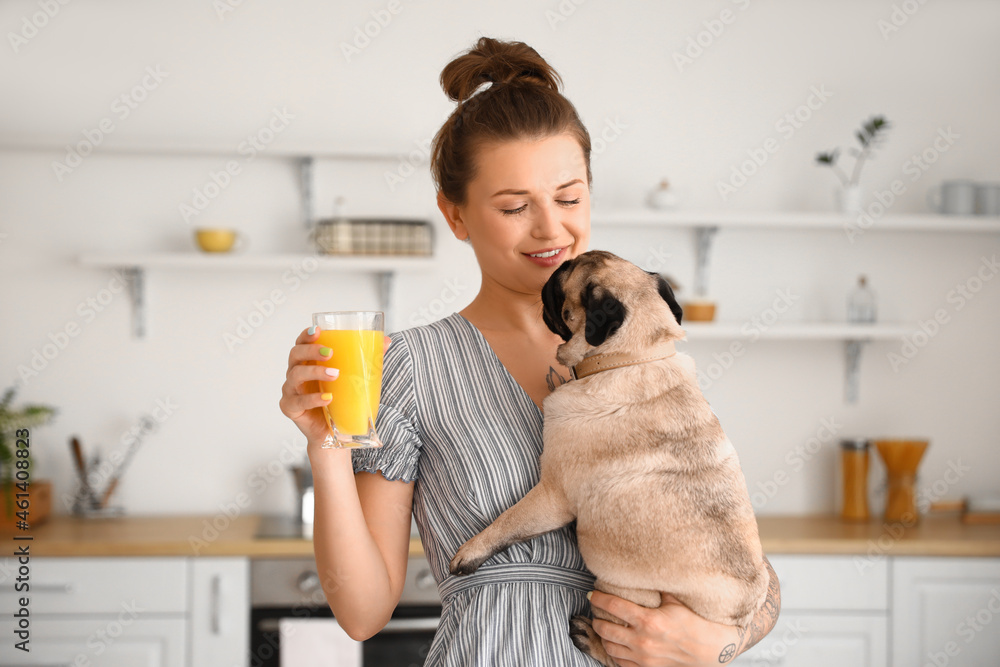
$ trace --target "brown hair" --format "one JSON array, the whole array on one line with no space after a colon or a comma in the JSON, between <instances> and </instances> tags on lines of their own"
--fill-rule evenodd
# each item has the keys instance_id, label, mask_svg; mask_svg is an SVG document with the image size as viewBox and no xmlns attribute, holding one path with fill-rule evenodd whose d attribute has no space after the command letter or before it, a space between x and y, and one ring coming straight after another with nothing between
<instances>
[{"instance_id":1,"label":"brown hair","mask_svg":"<svg viewBox=\"0 0 1000 667\"><path fill-rule=\"evenodd\" d=\"M475 46L446 65L440 76L441 85L448 97L460 103L434 137L431 158L431 171L437 188L452 204L465 204L468 183L475 178L475 152L482 144L488 142L543 138L567 132L577 139L582 149L587 172L588 187L592 182L590 159L591 147L590 136L571 102L558 91L562 80L552 67L531 47L520 41L505 42L482 36ZM487 82L493 82L490 87L473 96L478 87Z\"/></svg>"}]
</instances>

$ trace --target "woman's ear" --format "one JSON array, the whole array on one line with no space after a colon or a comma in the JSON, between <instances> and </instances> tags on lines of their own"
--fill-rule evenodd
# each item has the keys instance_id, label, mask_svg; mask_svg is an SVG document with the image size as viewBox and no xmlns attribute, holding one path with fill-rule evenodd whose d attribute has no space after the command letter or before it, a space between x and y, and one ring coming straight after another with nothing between
<instances>
[{"instance_id":1,"label":"woman's ear","mask_svg":"<svg viewBox=\"0 0 1000 667\"><path fill-rule=\"evenodd\" d=\"M469 237L469 232L465 225L458 206L449 201L440 191L437 195L437 201L438 207L454 235L459 241L466 241Z\"/></svg>"}]
</instances>

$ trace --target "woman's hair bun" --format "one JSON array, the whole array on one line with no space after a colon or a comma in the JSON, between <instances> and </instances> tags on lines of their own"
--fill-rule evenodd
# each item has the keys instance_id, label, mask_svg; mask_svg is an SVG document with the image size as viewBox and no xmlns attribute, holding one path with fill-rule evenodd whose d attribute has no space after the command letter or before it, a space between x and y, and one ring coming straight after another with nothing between
<instances>
[{"instance_id":1,"label":"woman's hair bun","mask_svg":"<svg viewBox=\"0 0 1000 667\"><path fill-rule=\"evenodd\" d=\"M531 46L519 41L501 41L488 37L481 37L470 50L451 61L443 70L440 78L442 87L449 98L457 102L467 100L482 83L505 84L520 78L558 91L562 80L552 67Z\"/></svg>"}]
</instances>

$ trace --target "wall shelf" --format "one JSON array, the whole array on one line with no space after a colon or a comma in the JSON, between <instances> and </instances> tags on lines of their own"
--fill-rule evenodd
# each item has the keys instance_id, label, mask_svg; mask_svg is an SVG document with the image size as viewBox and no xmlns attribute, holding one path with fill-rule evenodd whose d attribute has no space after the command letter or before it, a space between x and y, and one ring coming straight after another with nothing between
<instances>
[{"instance_id":1,"label":"wall shelf","mask_svg":"<svg viewBox=\"0 0 1000 667\"><path fill-rule=\"evenodd\" d=\"M313 272L333 273L342 272L372 274L378 282L379 308L386 313L386 330L390 330L389 324L392 286L396 273L428 270L436 264L433 256L410 256L402 255L334 256L311 254L286 254L264 255L242 254L214 254L195 252L122 253L89 253L79 256L79 263L85 267L108 269L120 268L124 273L129 286L132 311L132 333L134 338L143 338L145 334L145 273L147 269L226 271L248 271L257 270L272 271L291 270L297 267Z\"/></svg>"},{"instance_id":2,"label":"wall shelf","mask_svg":"<svg viewBox=\"0 0 1000 667\"><path fill-rule=\"evenodd\" d=\"M95 148L94 154L147 155L190 157L211 156L241 158L238 148L240 139L228 144L192 139L149 139L114 142L108 139ZM297 143L277 140L256 153L255 158L301 158L390 161L403 159L417 163L426 162L426 156L413 157L408 155L414 149L404 149L397 151L376 149L348 148L315 142ZM79 141L79 137L60 141L49 138L37 138L31 139L0 137L0 151L54 151L65 153L67 146Z\"/></svg>"},{"instance_id":3,"label":"wall shelf","mask_svg":"<svg viewBox=\"0 0 1000 667\"><path fill-rule=\"evenodd\" d=\"M776 229L801 230L834 230L848 228L854 225L865 231L996 233L1000 233L1000 216L954 216L931 214L897 214L875 217L865 226L859 226L858 217L828 212L764 212L684 210L664 211L638 208L609 209L603 210L594 208L591 213L592 225L612 227L720 228Z\"/></svg>"},{"instance_id":4,"label":"wall shelf","mask_svg":"<svg viewBox=\"0 0 1000 667\"><path fill-rule=\"evenodd\" d=\"M765 329L747 329L746 323L710 323L695 322L683 324L689 342L710 341L754 341L758 340L781 341L840 341L844 343L845 365L845 400L849 403L855 403L859 395L860 371L860 356L863 345L870 342L896 340L912 332L915 327L902 324L863 324L810 322L773 324Z\"/></svg>"},{"instance_id":5,"label":"wall shelf","mask_svg":"<svg viewBox=\"0 0 1000 667\"><path fill-rule=\"evenodd\" d=\"M720 229L811 231L843 230L847 235L846 241L853 242L856 234L890 232L999 234L1000 216L952 216L933 214L891 214L865 217L828 212L800 211L757 212L694 210L658 210L646 208L595 209L591 211L591 225L608 229L689 229L694 232L695 254L694 297L703 298L708 294L709 268L712 245ZM913 328L897 324L860 325L844 323L783 323L768 327L766 331L743 330L745 323L689 323L684 325L690 341L725 340L841 341L844 346L846 373L845 398L848 403L857 402L859 391L860 356L863 346L869 342L895 340L909 334Z\"/></svg>"},{"instance_id":6,"label":"wall shelf","mask_svg":"<svg viewBox=\"0 0 1000 667\"><path fill-rule=\"evenodd\" d=\"M715 323L691 322L682 324L682 328L687 332L689 342L696 342L704 340L787 340L813 341L873 341L894 340L912 332L915 327L902 324L863 324L810 322L773 324L765 329L744 331L748 326L744 323Z\"/></svg>"},{"instance_id":7,"label":"wall shelf","mask_svg":"<svg viewBox=\"0 0 1000 667\"><path fill-rule=\"evenodd\" d=\"M379 149L347 148L319 142L296 143L276 141L253 153L253 159L260 158L294 160L299 172L300 205L303 225L308 229L313 228L315 215L315 162L320 159L356 161L406 162L412 165L421 165L429 163L428 154L418 149L387 150ZM149 138L127 141L105 140L93 152L99 155L145 155L187 157L215 157L250 161L239 149L242 144L237 141L229 144L193 139L164 139ZM64 153L79 139L61 141L43 137L25 138L0 137L0 151L53 151Z\"/></svg>"}]
</instances>

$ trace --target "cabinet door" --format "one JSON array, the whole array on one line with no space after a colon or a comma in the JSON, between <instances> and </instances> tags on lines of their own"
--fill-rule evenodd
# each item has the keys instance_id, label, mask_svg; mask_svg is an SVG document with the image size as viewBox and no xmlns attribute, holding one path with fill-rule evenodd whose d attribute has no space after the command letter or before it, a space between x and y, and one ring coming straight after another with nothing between
<instances>
[{"instance_id":1,"label":"cabinet door","mask_svg":"<svg viewBox=\"0 0 1000 667\"><path fill-rule=\"evenodd\" d=\"M217 558L205 557L190 559L192 587L190 597L192 603L190 613L191 667L234 667L248 664L250 611L249 590L249 561L245 558Z\"/></svg>"},{"instance_id":2,"label":"cabinet door","mask_svg":"<svg viewBox=\"0 0 1000 667\"><path fill-rule=\"evenodd\" d=\"M895 557L893 561L893 623L892 634L894 665L905 666L930 664L952 667L996 665L1000 654L1000 558L939 558Z\"/></svg>"},{"instance_id":3,"label":"cabinet door","mask_svg":"<svg viewBox=\"0 0 1000 667\"><path fill-rule=\"evenodd\" d=\"M15 648L14 622L4 617L0 622L0 634L4 639L0 644L0 664L4 665L52 667L56 666L86 665L90 667L185 667L185 631L186 621L182 615L172 618L155 618L131 617L123 612L117 615L95 615L86 619L58 620L43 616L31 617L29 652L24 652Z\"/></svg>"},{"instance_id":4,"label":"cabinet door","mask_svg":"<svg viewBox=\"0 0 1000 667\"><path fill-rule=\"evenodd\" d=\"M887 643L888 621L882 613L820 614L782 611L776 626L760 643L737 658L732 664L744 667L761 667L771 665L786 667L883 667L887 664Z\"/></svg>"}]
</instances>

